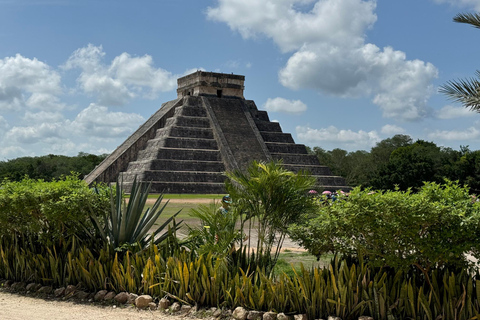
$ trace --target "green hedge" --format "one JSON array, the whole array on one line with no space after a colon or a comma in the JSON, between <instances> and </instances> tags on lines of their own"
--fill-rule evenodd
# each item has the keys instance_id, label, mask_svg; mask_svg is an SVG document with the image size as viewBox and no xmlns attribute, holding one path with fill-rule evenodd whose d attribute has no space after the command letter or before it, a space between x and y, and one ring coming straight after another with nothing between
<instances>
[{"instance_id":1,"label":"green hedge","mask_svg":"<svg viewBox=\"0 0 480 320\"><path fill-rule=\"evenodd\" d=\"M48 246L57 244L72 236L87 240L92 236L92 226L88 217L91 213L100 214L109 209L110 202L107 191L97 193L88 187L86 183L75 176L68 176L61 180L50 182L46 182L42 180L34 180L26 178L19 182L3 181L0 185L0 230L0 236L11 235L26 237L32 241Z\"/></svg>"}]
</instances>

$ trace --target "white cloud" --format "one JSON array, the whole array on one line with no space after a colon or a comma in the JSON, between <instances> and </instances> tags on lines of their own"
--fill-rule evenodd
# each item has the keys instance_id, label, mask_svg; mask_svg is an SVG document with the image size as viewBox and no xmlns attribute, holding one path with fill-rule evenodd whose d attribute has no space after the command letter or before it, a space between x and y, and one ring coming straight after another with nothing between
<instances>
[{"instance_id":1,"label":"white cloud","mask_svg":"<svg viewBox=\"0 0 480 320\"><path fill-rule=\"evenodd\" d=\"M148 55L140 57L133 57L125 52L114 58L111 64L107 65L102 62L105 55L102 46L95 46L90 44L86 47L77 49L69 58L62 68L68 70L79 68L82 72L77 80L81 88L87 93L97 95L100 105L122 105L139 95L150 99L155 98L158 92L175 90L176 84L176 76L163 69L154 67L152 57Z\"/></svg>"},{"instance_id":2,"label":"white cloud","mask_svg":"<svg viewBox=\"0 0 480 320\"><path fill-rule=\"evenodd\" d=\"M21 111L25 107L34 108L44 110L54 110L62 109L63 105L58 103L57 95L61 94L60 75L46 64L36 59L29 59L18 54L14 57L7 57L0 60L0 111Z\"/></svg>"},{"instance_id":3,"label":"white cloud","mask_svg":"<svg viewBox=\"0 0 480 320\"><path fill-rule=\"evenodd\" d=\"M269 97L264 105L265 110L272 112L280 112L294 114L300 114L306 111L307 107L302 101L298 100L289 100L279 97L271 99Z\"/></svg>"},{"instance_id":4,"label":"white cloud","mask_svg":"<svg viewBox=\"0 0 480 320\"><path fill-rule=\"evenodd\" d=\"M19 146L7 146L0 148L0 155L2 158L11 159L16 158L22 156L26 154L26 150Z\"/></svg>"},{"instance_id":5,"label":"white cloud","mask_svg":"<svg viewBox=\"0 0 480 320\"><path fill-rule=\"evenodd\" d=\"M12 143L32 144L40 142L44 142L50 139L55 138L59 138L63 136L63 129L61 123L42 123L36 126L31 126L21 127L15 126L8 131L5 136L6 140Z\"/></svg>"},{"instance_id":6,"label":"white cloud","mask_svg":"<svg viewBox=\"0 0 480 320\"><path fill-rule=\"evenodd\" d=\"M441 131L442 130L437 130L429 134L428 135L429 139L435 139L450 140L448 141L455 140L470 140L479 139L480 137L480 131L473 127L470 127L465 130L461 131L455 130L449 131L445 130Z\"/></svg>"},{"instance_id":7,"label":"white cloud","mask_svg":"<svg viewBox=\"0 0 480 320\"><path fill-rule=\"evenodd\" d=\"M70 124L71 129L77 133L86 136L104 138L124 137L129 135L141 125L145 120L142 116L133 113L113 112L108 111L108 108L104 106L100 106L92 103L86 109L82 110Z\"/></svg>"},{"instance_id":8,"label":"white cloud","mask_svg":"<svg viewBox=\"0 0 480 320\"><path fill-rule=\"evenodd\" d=\"M480 0L432 0L435 2L440 4L445 3L449 3L450 5L462 8L464 8L462 7L474 9L476 11L480 11Z\"/></svg>"},{"instance_id":9,"label":"white cloud","mask_svg":"<svg viewBox=\"0 0 480 320\"><path fill-rule=\"evenodd\" d=\"M0 115L0 134L3 134L9 127L8 123L5 118Z\"/></svg>"},{"instance_id":10,"label":"white cloud","mask_svg":"<svg viewBox=\"0 0 480 320\"><path fill-rule=\"evenodd\" d=\"M373 102L381 108L384 116L410 121L422 119L430 115L431 111L426 103L433 91L432 80L437 77L438 71L432 64L417 60L407 60L405 53L388 47L382 50L373 44L365 43L365 32L372 27L377 18L375 12L376 0L316 0L311 10L304 12L295 6L306 2L298 0L266 1L250 0L220 0L218 6L207 10L207 15L210 19L227 23L231 29L237 31L246 39L260 35L264 35L272 39L283 52L295 51L286 64L279 72L279 79L283 86L293 89L313 89L319 92L333 95L355 97L364 95L373 97Z\"/></svg>"},{"instance_id":11,"label":"white cloud","mask_svg":"<svg viewBox=\"0 0 480 320\"><path fill-rule=\"evenodd\" d=\"M58 112L50 112L42 111L35 113L29 112L27 111L24 116L23 120L28 123L55 123L63 121L64 118L62 114Z\"/></svg>"},{"instance_id":12,"label":"white cloud","mask_svg":"<svg viewBox=\"0 0 480 320\"><path fill-rule=\"evenodd\" d=\"M470 110L464 107L455 107L448 105L446 105L436 113L436 117L440 119L452 119L462 117L467 117L472 116L473 112Z\"/></svg>"},{"instance_id":13,"label":"white cloud","mask_svg":"<svg viewBox=\"0 0 480 320\"><path fill-rule=\"evenodd\" d=\"M388 125L384 125L381 129L381 133L387 135L392 135L405 133L405 129L401 127L394 125L386 124Z\"/></svg>"},{"instance_id":14,"label":"white cloud","mask_svg":"<svg viewBox=\"0 0 480 320\"><path fill-rule=\"evenodd\" d=\"M320 144L323 142L333 142L342 144L348 146L352 146L358 149L365 147L371 147L381 140L376 131L367 132L362 130L355 132L351 130L338 129L334 126L330 126L327 128L315 129L308 127L296 126L296 132L297 136L300 141L311 144Z\"/></svg>"}]
</instances>

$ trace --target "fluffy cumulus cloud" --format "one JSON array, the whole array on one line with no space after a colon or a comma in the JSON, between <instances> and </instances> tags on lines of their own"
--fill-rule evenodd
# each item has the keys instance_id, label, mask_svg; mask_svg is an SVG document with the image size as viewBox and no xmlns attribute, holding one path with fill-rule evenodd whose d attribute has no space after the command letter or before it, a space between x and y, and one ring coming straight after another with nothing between
<instances>
[{"instance_id":1,"label":"fluffy cumulus cloud","mask_svg":"<svg viewBox=\"0 0 480 320\"><path fill-rule=\"evenodd\" d=\"M110 111L108 106L125 104L132 99L146 98L151 99L160 92L174 89L176 85L176 77L169 72L160 68L155 68L151 56L134 57L127 53L120 54L107 64L103 62L106 55L101 46L88 45L75 51L58 70L35 58L31 59L20 55L0 59L0 157L9 159L18 157L52 153L74 155L81 151L96 153L109 153L122 141L137 129L145 120L141 115L134 113ZM84 108L68 105L64 101L66 93L79 93L80 98L93 100L87 102L88 107ZM78 85L81 90L69 88L63 83L61 74L71 73L76 77ZM76 69L81 71L75 74Z\"/></svg>"},{"instance_id":2,"label":"fluffy cumulus cloud","mask_svg":"<svg viewBox=\"0 0 480 320\"><path fill-rule=\"evenodd\" d=\"M358 149L374 146L377 142L381 140L376 131L367 132L362 130L355 132L351 130L344 130L339 129L334 126L329 126L328 128L314 129L309 127L297 126L296 129L297 138L304 143L316 145L321 145L326 142L340 144L346 146L354 147Z\"/></svg>"},{"instance_id":3,"label":"fluffy cumulus cloud","mask_svg":"<svg viewBox=\"0 0 480 320\"><path fill-rule=\"evenodd\" d=\"M227 23L231 29L237 31L245 38L249 38L263 35L272 39L283 52L293 52L286 64L279 72L279 81L286 87L293 89L312 89L329 95L356 97L364 95L371 96L373 102L379 106L384 116L409 121L419 120L432 114L427 102L433 91L432 80L437 77L438 71L432 64L417 60L407 60L405 53L388 47L382 49L365 41L365 32L372 27L377 18L375 12L376 0L284 0L280 1L268 0L219 0L218 6L207 9L207 16L211 19Z\"/></svg>"},{"instance_id":4,"label":"fluffy cumulus cloud","mask_svg":"<svg viewBox=\"0 0 480 320\"><path fill-rule=\"evenodd\" d=\"M86 93L96 95L101 105L121 105L125 104L133 98L140 96L146 98L155 98L158 92L170 91L176 88L176 77L169 72L163 69L154 67L152 57L148 55L140 57L133 57L127 53L123 53L113 59L110 64L105 64L103 61L105 55L102 46L96 46L89 44L88 46L77 50L72 54L63 66L64 70L80 69L81 73L78 80L81 89Z\"/></svg>"},{"instance_id":5,"label":"fluffy cumulus cloud","mask_svg":"<svg viewBox=\"0 0 480 320\"><path fill-rule=\"evenodd\" d=\"M429 134L428 135L429 139L435 139L451 141L457 140L462 141L466 141L470 140L479 139L480 137L480 131L474 127L470 127L462 131L456 130L449 131L445 130L441 131L442 130L437 130Z\"/></svg>"},{"instance_id":6,"label":"fluffy cumulus cloud","mask_svg":"<svg viewBox=\"0 0 480 320\"><path fill-rule=\"evenodd\" d=\"M307 107L302 101L298 100L289 100L282 98L278 97L273 99L269 98L264 105L264 109L270 112L278 112L294 114L300 114L306 111Z\"/></svg>"},{"instance_id":7,"label":"fluffy cumulus cloud","mask_svg":"<svg viewBox=\"0 0 480 320\"><path fill-rule=\"evenodd\" d=\"M443 108L436 112L435 116L439 119L451 119L463 117L467 117L472 116L473 112L470 110L466 108L462 107L456 107L448 105L443 107Z\"/></svg>"},{"instance_id":8,"label":"fluffy cumulus cloud","mask_svg":"<svg viewBox=\"0 0 480 320\"><path fill-rule=\"evenodd\" d=\"M36 59L30 59L18 54L16 56L0 59L0 111L7 112L22 112L26 108L30 108L44 110L58 110L63 108L57 97L61 92L61 79L60 74L43 62Z\"/></svg>"},{"instance_id":9,"label":"fluffy cumulus cloud","mask_svg":"<svg viewBox=\"0 0 480 320\"><path fill-rule=\"evenodd\" d=\"M381 133L385 135L390 135L401 134L405 133L405 129L401 127L394 125L386 124L388 125L384 125L381 129Z\"/></svg>"},{"instance_id":10,"label":"fluffy cumulus cloud","mask_svg":"<svg viewBox=\"0 0 480 320\"><path fill-rule=\"evenodd\" d=\"M107 107L98 105L92 103L85 109L81 111L73 121L69 124L71 129L77 133L86 136L100 138L107 138L126 137L139 127L145 120L142 116L132 113L114 112L110 112Z\"/></svg>"}]
</instances>

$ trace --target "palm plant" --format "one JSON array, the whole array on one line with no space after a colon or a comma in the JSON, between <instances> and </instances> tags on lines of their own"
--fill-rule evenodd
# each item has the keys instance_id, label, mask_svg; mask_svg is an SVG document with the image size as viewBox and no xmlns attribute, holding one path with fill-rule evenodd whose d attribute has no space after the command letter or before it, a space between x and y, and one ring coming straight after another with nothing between
<instances>
[{"instance_id":1,"label":"palm plant","mask_svg":"<svg viewBox=\"0 0 480 320\"><path fill-rule=\"evenodd\" d=\"M190 216L200 220L200 226L188 226L188 238L187 243L192 250L196 250L200 254L205 254L211 252L215 253L215 257L224 256L234 247L235 242L241 239L241 233L236 228L236 223L239 217L235 209L230 210L228 214L224 214L218 209L219 205L213 202L209 206L201 205L197 208L191 210Z\"/></svg>"},{"instance_id":2,"label":"palm plant","mask_svg":"<svg viewBox=\"0 0 480 320\"><path fill-rule=\"evenodd\" d=\"M152 233L150 231L167 205L169 200L161 206L163 198L163 193L159 196L152 207L145 210L145 207L151 187L151 183L137 182L135 177L133 182L130 197L128 203L124 197L123 187L121 182L117 181L115 195L113 189L110 190L111 204L111 211L103 217L105 221L101 222L93 213L91 217L97 231L103 240L110 244L117 249L127 246L138 245L142 248L147 247L150 243L159 244L169 236L169 232L163 232L173 220L173 230L175 231L179 229L181 223L176 223L174 219L179 214L181 210L176 213L159 226Z\"/></svg>"},{"instance_id":3,"label":"palm plant","mask_svg":"<svg viewBox=\"0 0 480 320\"><path fill-rule=\"evenodd\" d=\"M296 221L301 214L316 210L316 203L314 198L308 196L308 191L314 188L316 181L314 177L301 173L294 173L282 168L282 162L273 161L268 163L254 161L245 172L239 171L227 172L226 188L232 197L237 208L242 215L241 224L241 233L246 222L258 230L258 238L255 250L256 255L254 263L261 266L263 261L268 264L266 269L273 268L278 258L284 240L287 235L288 226ZM271 255L273 249L273 258Z\"/></svg>"},{"instance_id":4,"label":"palm plant","mask_svg":"<svg viewBox=\"0 0 480 320\"><path fill-rule=\"evenodd\" d=\"M445 94L454 101L460 102L463 106L477 112L480 112L480 71L476 70L476 78L462 79L454 81L449 81L444 85L439 88L439 92ZM455 16L453 20L456 22L469 24L476 28L480 28L480 14L476 13L462 13Z\"/></svg>"}]
</instances>

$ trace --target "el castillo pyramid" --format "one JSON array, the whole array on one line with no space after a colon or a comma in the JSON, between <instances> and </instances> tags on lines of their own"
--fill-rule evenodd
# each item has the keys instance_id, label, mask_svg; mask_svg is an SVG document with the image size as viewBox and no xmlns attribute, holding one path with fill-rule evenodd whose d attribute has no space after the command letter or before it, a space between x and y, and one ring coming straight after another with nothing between
<instances>
[{"instance_id":1,"label":"el castillo pyramid","mask_svg":"<svg viewBox=\"0 0 480 320\"><path fill-rule=\"evenodd\" d=\"M244 76L237 75L199 71L178 79L177 99L167 102L136 131L85 178L87 183L102 182L116 182L118 175L122 176L124 186L128 193L135 175L139 181L152 181L152 193L223 193L225 176L222 174L227 171L246 168L252 160L267 161L274 159L283 159L283 164L286 169L296 172L302 170L308 172L317 178L319 187L325 190L349 190L344 178L332 175L330 168L320 164L316 156L307 154L305 145L295 143L290 133L283 133L279 123L270 121L267 112L258 110L253 100L244 100Z\"/></svg>"}]
</instances>

